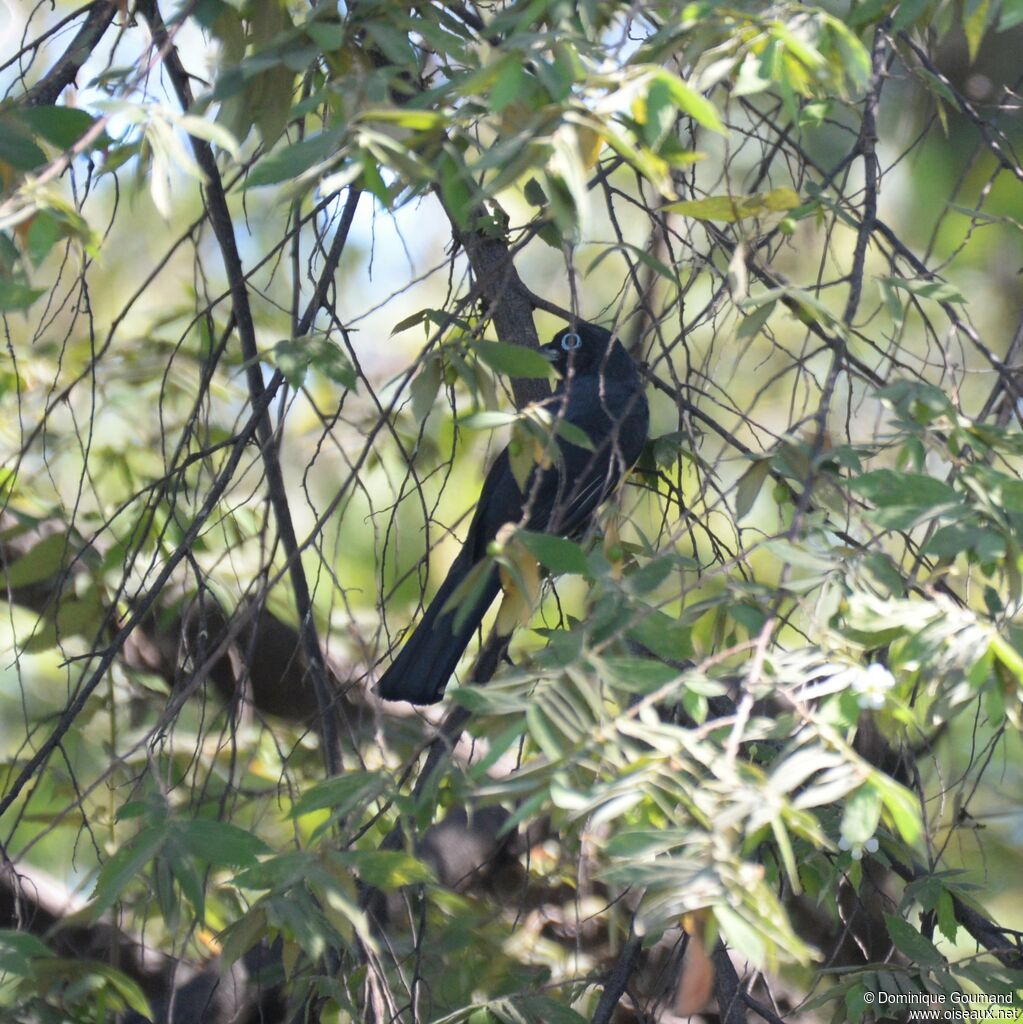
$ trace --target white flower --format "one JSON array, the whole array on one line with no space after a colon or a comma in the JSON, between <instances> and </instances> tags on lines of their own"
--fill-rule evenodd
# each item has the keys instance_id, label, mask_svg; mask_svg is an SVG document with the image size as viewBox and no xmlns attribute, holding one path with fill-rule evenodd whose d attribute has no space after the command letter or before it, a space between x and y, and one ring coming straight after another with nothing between
<instances>
[{"instance_id":1,"label":"white flower","mask_svg":"<svg viewBox=\"0 0 1023 1024\"><path fill-rule=\"evenodd\" d=\"M887 692L895 686L895 679L891 672L884 666L879 663L872 663L856 674L851 687L859 696L858 703L861 708L879 709L884 706Z\"/></svg>"},{"instance_id":2,"label":"white flower","mask_svg":"<svg viewBox=\"0 0 1023 1024\"><path fill-rule=\"evenodd\" d=\"M854 861L858 861L862 859L866 853L873 853L877 851L879 847L878 840L873 836L869 838L864 842L852 842L843 835L839 840L838 845L840 850L849 852L851 857Z\"/></svg>"}]
</instances>

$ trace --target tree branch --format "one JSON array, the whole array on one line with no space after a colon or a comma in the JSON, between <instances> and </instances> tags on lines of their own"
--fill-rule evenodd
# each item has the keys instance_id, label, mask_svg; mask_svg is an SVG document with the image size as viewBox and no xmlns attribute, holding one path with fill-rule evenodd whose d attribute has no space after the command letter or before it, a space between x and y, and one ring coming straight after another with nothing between
<instances>
[{"instance_id":1,"label":"tree branch","mask_svg":"<svg viewBox=\"0 0 1023 1024\"><path fill-rule=\"evenodd\" d=\"M845 325L851 325L859 305L867 247L876 224L878 187L880 175L876 152L877 136L877 114L883 81L886 48L884 43L888 20L875 29L872 57L872 73L871 86L866 98L864 114L856 147L863 159L864 169L864 196L863 211L858 230L849 279L850 289L843 317Z\"/></svg>"},{"instance_id":2,"label":"tree branch","mask_svg":"<svg viewBox=\"0 0 1023 1024\"><path fill-rule=\"evenodd\" d=\"M974 939L1005 966L1013 970L1023 970L1023 947L1018 940L1014 942L1008 938L1009 933L951 893L953 913L956 920ZM906 882L913 882L927 875L927 871L919 864L908 866L890 857L891 868Z\"/></svg>"},{"instance_id":3,"label":"tree branch","mask_svg":"<svg viewBox=\"0 0 1023 1024\"><path fill-rule=\"evenodd\" d=\"M114 20L118 7L112 0L95 0L84 22L68 48L42 79L24 93L21 102L29 106L52 106L63 90L74 81L82 66L90 56L101 38Z\"/></svg>"},{"instance_id":4,"label":"tree branch","mask_svg":"<svg viewBox=\"0 0 1023 1024\"><path fill-rule=\"evenodd\" d=\"M278 375L266 388L258 403L254 403L249 420L237 433L236 440L225 466L207 493L205 501L178 546L170 556L151 587L144 596L133 603L133 610L102 655L91 675L66 706L53 730L34 755L26 761L18 776L0 799L0 817L17 800L23 789L58 746L109 669L127 638L144 619L178 565L191 550L203 526L212 514L231 480L251 439L256 432L257 424L268 416L269 405L284 379Z\"/></svg>"},{"instance_id":5,"label":"tree branch","mask_svg":"<svg viewBox=\"0 0 1023 1024\"><path fill-rule=\"evenodd\" d=\"M714 991L722 1024L746 1024L745 1004L745 994L740 980L730 957L723 944L719 942L712 956L715 972Z\"/></svg>"},{"instance_id":6,"label":"tree branch","mask_svg":"<svg viewBox=\"0 0 1023 1024\"><path fill-rule=\"evenodd\" d=\"M294 594L303 646L312 679L323 736L325 766L329 775L337 775L342 768L338 731L326 666L313 618L311 597L303 566L268 411L264 411L257 420L256 429L266 476L268 496L275 516ZM204 188L211 224L219 245L231 291L233 309L245 364L250 401L254 409L262 406L266 394L246 281L222 180L210 145L203 140L189 136L196 160L206 179ZM170 40L155 0L144 0L138 8L148 22L156 43L164 56L164 63L182 108L187 111L193 106L189 80L176 48Z\"/></svg>"},{"instance_id":7,"label":"tree branch","mask_svg":"<svg viewBox=\"0 0 1023 1024\"><path fill-rule=\"evenodd\" d=\"M531 295L516 271L507 241L503 238L495 238L475 228L460 229L452 218L452 228L454 235L465 251L476 280L477 288L485 301L501 342L539 348L539 341L533 320L533 304ZM550 395L550 386L542 379L513 378L511 385L516 406L520 410L531 403L541 401Z\"/></svg>"},{"instance_id":8,"label":"tree branch","mask_svg":"<svg viewBox=\"0 0 1023 1024\"><path fill-rule=\"evenodd\" d=\"M591 1020L591 1024L609 1024L612 1015L626 989L627 985L638 965L641 946L641 938L637 936L630 925L630 933L619 955L618 959L610 971L595 1012Z\"/></svg>"}]
</instances>

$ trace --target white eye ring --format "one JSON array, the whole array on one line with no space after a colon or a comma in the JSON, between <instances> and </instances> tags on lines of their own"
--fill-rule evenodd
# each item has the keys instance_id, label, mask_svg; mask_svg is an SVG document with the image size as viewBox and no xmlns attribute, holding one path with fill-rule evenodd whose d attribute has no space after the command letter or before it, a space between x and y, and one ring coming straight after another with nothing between
<instances>
[{"instance_id":1,"label":"white eye ring","mask_svg":"<svg viewBox=\"0 0 1023 1024\"><path fill-rule=\"evenodd\" d=\"M582 344L582 340L579 334L572 332L568 332L561 337L561 346L563 350L568 351L578 349Z\"/></svg>"}]
</instances>

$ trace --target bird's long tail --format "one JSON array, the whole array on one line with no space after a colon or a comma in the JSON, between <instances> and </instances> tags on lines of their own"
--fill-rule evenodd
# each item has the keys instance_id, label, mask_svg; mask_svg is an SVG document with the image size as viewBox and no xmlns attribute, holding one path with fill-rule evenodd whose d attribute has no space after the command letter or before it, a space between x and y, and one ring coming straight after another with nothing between
<instances>
[{"instance_id":1,"label":"bird's long tail","mask_svg":"<svg viewBox=\"0 0 1023 1024\"><path fill-rule=\"evenodd\" d=\"M496 568L492 569L473 599L471 608L454 608L442 613L444 605L473 569L464 549L455 562L421 620L377 685L376 691L385 700L408 701L414 704L433 704L440 700L447 683L471 638L500 589L499 576ZM457 630L453 627L457 616L461 620Z\"/></svg>"}]
</instances>

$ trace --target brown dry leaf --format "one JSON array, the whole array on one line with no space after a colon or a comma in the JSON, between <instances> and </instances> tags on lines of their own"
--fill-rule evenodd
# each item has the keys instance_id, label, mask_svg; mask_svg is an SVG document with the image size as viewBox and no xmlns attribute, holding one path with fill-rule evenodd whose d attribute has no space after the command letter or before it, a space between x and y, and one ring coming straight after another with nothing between
<instances>
[{"instance_id":1,"label":"brown dry leaf","mask_svg":"<svg viewBox=\"0 0 1023 1024\"><path fill-rule=\"evenodd\" d=\"M686 947L673 1009L678 1016L685 1017L701 1012L712 998L715 977L714 966L704 946L704 929L706 918L706 910L683 916L682 926L690 937Z\"/></svg>"},{"instance_id":2,"label":"brown dry leaf","mask_svg":"<svg viewBox=\"0 0 1023 1024\"><path fill-rule=\"evenodd\" d=\"M516 628L528 622L539 600L541 581L540 567L535 557L514 537L515 525L509 523L502 527L496 538L511 566L500 565L500 578L504 595L495 626L500 636L507 636Z\"/></svg>"}]
</instances>

